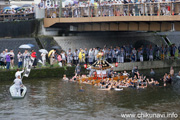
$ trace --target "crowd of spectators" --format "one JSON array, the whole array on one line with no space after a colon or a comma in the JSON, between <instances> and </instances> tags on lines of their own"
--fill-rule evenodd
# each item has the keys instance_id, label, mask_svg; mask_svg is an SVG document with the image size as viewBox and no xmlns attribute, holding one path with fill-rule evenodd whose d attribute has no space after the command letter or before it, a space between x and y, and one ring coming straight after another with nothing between
<instances>
[{"instance_id":1,"label":"crowd of spectators","mask_svg":"<svg viewBox=\"0 0 180 120\"><path fill-rule=\"evenodd\" d=\"M180 12L179 13L180 7L179 0L141 0L137 1L133 0L123 0L119 1L106 1L98 2L94 1L94 3L90 2L69 2L69 4L64 5L62 11L62 16L65 17L90 17L109 16L140 16L144 15L148 16L167 15L178 15ZM58 6L56 5L49 5L51 6L46 6L47 10L48 8L52 13L48 13L50 14L50 17L58 17L54 15L51 14L56 14L58 15ZM171 2L175 2L173 3L171 5Z\"/></svg>"},{"instance_id":2,"label":"crowd of spectators","mask_svg":"<svg viewBox=\"0 0 180 120\"><path fill-rule=\"evenodd\" d=\"M1 10L0 8L0 21L8 21L21 20L25 20L34 19L34 12L35 14L34 9L34 7L24 7L26 8L20 7L15 8L7 7Z\"/></svg>"},{"instance_id":3,"label":"crowd of spectators","mask_svg":"<svg viewBox=\"0 0 180 120\"><path fill-rule=\"evenodd\" d=\"M58 62L62 62L62 65L65 65L67 63L68 66L75 65L79 64L77 63L83 64L85 63L90 65L97 60L97 55L99 52L103 52L103 59L107 60L110 63L114 63L119 62L117 63L131 62L142 61L140 62L147 61L160 60L171 59L175 59L175 55L176 53L180 54L180 46L176 47L176 46L177 45L173 44L168 47L167 44L165 47L164 45L160 46L155 45L155 46L150 45L144 46L143 45L139 48L136 49L136 48L131 45L127 45L112 47L113 46L107 47L105 44L104 48L98 48L100 47L94 48L90 48L89 50L86 48L82 49L82 48L74 50L73 52L70 47L67 52L62 51L59 55L55 50L55 52L51 54L51 61L55 61L56 62L51 62L51 64Z\"/></svg>"},{"instance_id":4,"label":"crowd of spectators","mask_svg":"<svg viewBox=\"0 0 180 120\"><path fill-rule=\"evenodd\" d=\"M103 59L109 62L110 63L114 63L118 62L119 63L141 61L139 62L147 61L160 60L171 59L175 59L175 57L180 57L180 46L175 46L177 45L173 44L168 47L167 44L165 47L164 45L160 46L155 45L155 46L150 45L144 46L140 46L142 47L136 48L131 45L127 45L112 47L113 46L107 47L106 45L102 48L97 47L95 48L90 48L89 50L86 48L75 49L75 51L72 51L70 47L68 51L63 51L63 49L60 53L55 50L48 55L44 53L39 53L42 58L42 65L45 66L47 65L46 58L48 57L50 60L50 65L58 64L61 66L66 66L64 65L71 66L76 65L79 63L82 65L86 63L91 65L97 60L98 60L97 56L99 52L103 53ZM0 55L0 67L3 69L8 68L6 69L14 68L15 64L13 62L17 60L18 64L18 68L25 67L28 62L32 56L32 51L25 50L24 53L19 52L14 54L13 50L8 51L6 48ZM35 53L35 56L37 56L37 53ZM36 59L36 64L38 60Z\"/></svg>"},{"instance_id":5,"label":"crowd of spectators","mask_svg":"<svg viewBox=\"0 0 180 120\"><path fill-rule=\"evenodd\" d=\"M7 10L9 9L5 10L1 10L0 13L1 14L21 14L34 13L34 11L33 10L29 8L25 9L22 9L16 10L14 8L12 9L11 9Z\"/></svg>"},{"instance_id":6,"label":"crowd of spectators","mask_svg":"<svg viewBox=\"0 0 180 120\"><path fill-rule=\"evenodd\" d=\"M24 53L20 53L22 52L18 51L19 52L15 54L13 50L8 51L8 49L4 49L6 50L2 51L2 53L0 53L0 68L3 69L7 69L7 70L15 68L15 60L17 60L18 64L18 68L23 68L27 67L29 62L31 58L34 58L35 59L34 62L33 66L35 67L37 64L37 55L35 51L33 50L30 51L26 50L25 49Z\"/></svg>"}]
</instances>

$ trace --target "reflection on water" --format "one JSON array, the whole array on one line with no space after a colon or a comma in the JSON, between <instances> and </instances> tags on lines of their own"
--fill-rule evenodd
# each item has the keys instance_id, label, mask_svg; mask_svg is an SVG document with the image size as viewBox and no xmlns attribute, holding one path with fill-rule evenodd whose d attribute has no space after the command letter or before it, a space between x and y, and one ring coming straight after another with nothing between
<instances>
[{"instance_id":1,"label":"reflection on water","mask_svg":"<svg viewBox=\"0 0 180 120\"><path fill-rule=\"evenodd\" d=\"M96 87L88 85L81 84L85 90L84 92L79 92L79 87L80 85L76 83L64 82L60 79L56 78L52 79L23 80L25 85L26 85L28 89L27 94L24 99L13 99L10 97L9 90L10 84L13 82L9 81L5 81L0 84L0 120L21 119L26 119L24 118L33 119L38 119L42 120L47 119L71 119L75 120L94 119L100 120L103 119L107 120L111 119L112 120L121 119L121 113L139 113L144 112L153 113L174 112L180 114L179 107L180 109L180 80L176 79L173 86L165 87L149 87L143 90L138 90L130 88L126 88L122 91L98 91ZM164 73L169 70L165 69L163 70L155 70L156 74L155 79L159 79ZM141 71L145 74L149 74L149 71ZM178 69L175 70L178 71Z\"/></svg>"}]
</instances>

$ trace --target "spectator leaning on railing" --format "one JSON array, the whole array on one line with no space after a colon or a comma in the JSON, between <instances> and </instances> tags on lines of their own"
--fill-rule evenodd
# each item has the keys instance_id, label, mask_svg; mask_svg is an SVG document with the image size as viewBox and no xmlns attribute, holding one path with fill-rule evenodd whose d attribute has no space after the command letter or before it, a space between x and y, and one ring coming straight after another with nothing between
<instances>
[{"instance_id":1,"label":"spectator leaning on railing","mask_svg":"<svg viewBox=\"0 0 180 120\"><path fill-rule=\"evenodd\" d=\"M90 17L109 16L143 16L141 15L150 16L169 15L176 15L180 14L180 5L179 0L178 1L174 1L166 0L168 1L150 0L140 0L137 2L134 0L124 0L120 1L112 1L94 2L95 3L88 2L84 2L70 3L63 6L62 11L62 17ZM48 13L48 17L54 18L56 17L54 14L52 17L52 13L54 13L57 15L57 11L59 11L59 9L57 5L52 5L51 3L50 7L48 6L43 7L43 8L47 8Z\"/></svg>"}]
</instances>

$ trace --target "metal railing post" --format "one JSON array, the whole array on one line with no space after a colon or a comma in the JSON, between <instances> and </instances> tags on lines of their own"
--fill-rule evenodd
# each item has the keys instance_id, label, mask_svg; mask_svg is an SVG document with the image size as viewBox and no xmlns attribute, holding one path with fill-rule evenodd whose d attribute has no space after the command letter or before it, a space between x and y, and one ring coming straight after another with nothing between
<instances>
[{"instance_id":1,"label":"metal railing post","mask_svg":"<svg viewBox=\"0 0 180 120\"><path fill-rule=\"evenodd\" d=\"M59 18L63 17L62 16L62 0L58 0L60 1L59 4Z\"/></svg>"},{"instance_id":2,"label":"metal railing post","mask_svg":"<svg viewBox=\"0 0 180 120\"><path fill-rule=\"evenodd\" d=\"M74 11L73 13L74 8L72 6L71 10L72 14L72 19L74 16ZM78 13L77 12L77 14L78 14Z\"/></svg>"}]
</instances>

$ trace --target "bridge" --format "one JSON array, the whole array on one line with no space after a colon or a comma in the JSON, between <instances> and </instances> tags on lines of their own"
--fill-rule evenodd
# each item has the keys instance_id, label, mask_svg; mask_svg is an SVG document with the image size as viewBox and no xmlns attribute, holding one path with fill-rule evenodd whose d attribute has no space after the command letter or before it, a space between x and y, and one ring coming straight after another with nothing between
<instances>
[{"instance_id":1,"label":"bridge","mask_svg":"<svg viewBox=\"0 0 180 120\"><path fill-rule=\"evenodd\" d=\"M66 7L61 9L57 8L51 8L45 11L46 14L44 20L44 27L47 28L54 28L52 27L60 28L71 31L180 31L180 2L155 2L151 3L141 3L121 4L97 6L79 7L75 6L71 7Z\"/></svg>"},{"instance_id":2,"label":"bridge","mask_svg":"<svg viewBox=\"0 0 180 120\"><path fill-rule=\"evenodd\" d=\"M34 13L18 13L14 14L0 14L0 21L10 21L23 20L30 20L35 18Z\"/></svg>"}]
</instances>

